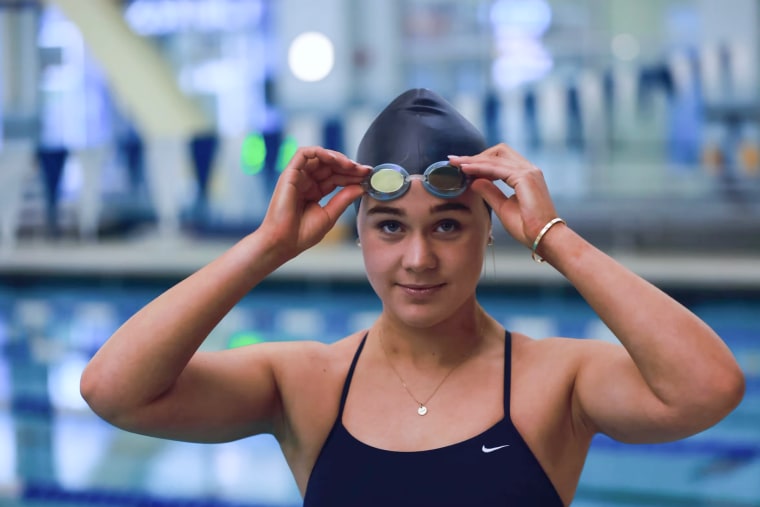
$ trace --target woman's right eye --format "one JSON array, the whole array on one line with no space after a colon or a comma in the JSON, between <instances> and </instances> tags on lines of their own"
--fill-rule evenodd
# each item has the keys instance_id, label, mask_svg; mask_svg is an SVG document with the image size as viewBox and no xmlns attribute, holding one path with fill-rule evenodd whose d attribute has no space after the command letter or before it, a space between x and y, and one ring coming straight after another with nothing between
<instances>
[{"instance_id":1,"label":"woman's right eye","mask_svg":"<svg viewBox=\"0 0 760 507\"><path fill-rule=\"evenodd\" d=\"M385 233L391 234L395 234L401 230L401 225L398 221L386 221L380 222L377 226L379 230Z\"/></svg>"}]
</instances>

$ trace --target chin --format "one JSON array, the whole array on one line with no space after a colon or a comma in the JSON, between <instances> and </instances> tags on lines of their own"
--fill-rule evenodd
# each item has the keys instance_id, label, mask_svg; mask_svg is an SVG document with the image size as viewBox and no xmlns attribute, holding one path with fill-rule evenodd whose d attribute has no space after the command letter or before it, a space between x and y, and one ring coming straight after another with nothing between
<instances>
[{"instance_id":1,"label":"chin","mask_svg":"<svg viewBox=\"0 0 760 507\"><path fill-rule=\"evenodd\" d=\"M445 311L443 305L438 308L432 308L428 305L407 305L398 312L393 312L396 319L400 322L409 327L416 328L428 328L433 327L441 323L451 316L450 312Z\"/></svg>"}]
</instances>

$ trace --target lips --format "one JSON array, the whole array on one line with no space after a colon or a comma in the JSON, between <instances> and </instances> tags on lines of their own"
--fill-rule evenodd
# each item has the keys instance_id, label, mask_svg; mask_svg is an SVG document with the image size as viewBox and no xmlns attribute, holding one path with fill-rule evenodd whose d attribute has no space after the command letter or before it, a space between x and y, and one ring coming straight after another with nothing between
<instances>
[{"instance_id":1,"label":"lips","mask_svg":"<svg viewBox=\"0 0 760 507\"><path fill-rule=\"evenodd\" d=\"M418 297L430 295L436 292L445 286L444 282L439 284L398 284L398 286L408 294L412 296Z\"/></svg>"}]
</instances>

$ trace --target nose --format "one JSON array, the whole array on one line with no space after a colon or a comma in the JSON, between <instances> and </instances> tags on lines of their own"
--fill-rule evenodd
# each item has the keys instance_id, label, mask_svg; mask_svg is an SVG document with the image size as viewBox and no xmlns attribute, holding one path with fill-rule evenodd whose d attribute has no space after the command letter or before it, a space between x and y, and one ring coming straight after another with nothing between
<instances>
[{"instance_id":1,"label":"nose","mask_svg":"<svg viewBox=\"0 0 760 507\"><path fill-rule=\"evenodd\" d=\"M430 238L421 233L412 235L409 238L403 256L403 268L410 271L417 272L422 272L437 267L437 257Z\"/></svg>"}]
</instances>

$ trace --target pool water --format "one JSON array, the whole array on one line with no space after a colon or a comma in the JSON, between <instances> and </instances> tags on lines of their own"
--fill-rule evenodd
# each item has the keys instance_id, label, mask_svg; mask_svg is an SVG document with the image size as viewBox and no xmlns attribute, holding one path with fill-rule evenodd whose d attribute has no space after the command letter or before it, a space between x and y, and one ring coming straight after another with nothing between
<instances>
[{"instance_id":1,"label":"pool water","mask_svg":"<svg viewBox=\"0 0 760 507\"><path fill-rule=\"evenodd\" d=\"M225 444L190 444L145 437L118 430L91 413L79 395L79 376L89 358L120 324L169 285L154 281L96 280L64 280L56 282L25 279L0 284L0 506L246 506L297 506L302 501L274 438L265 435ZM625 445L600 436L594 440L573 506L760 506L760 293L723 293L714 291L674 294L721 334L738 359L747 376L747 392L741 405L726 419L709 430L682 441L659 445ZM313 339L330 342L369 325L379 312L378 301L365 285L289 284L264 285L242 300L214 330L203 347L209 349L234 347L260 341ZM480 294L481 304L506 327L537 337L557 335L615 340L606 328L574 291L563 288L489 288Z\"/></svg>"}]
</instances>

